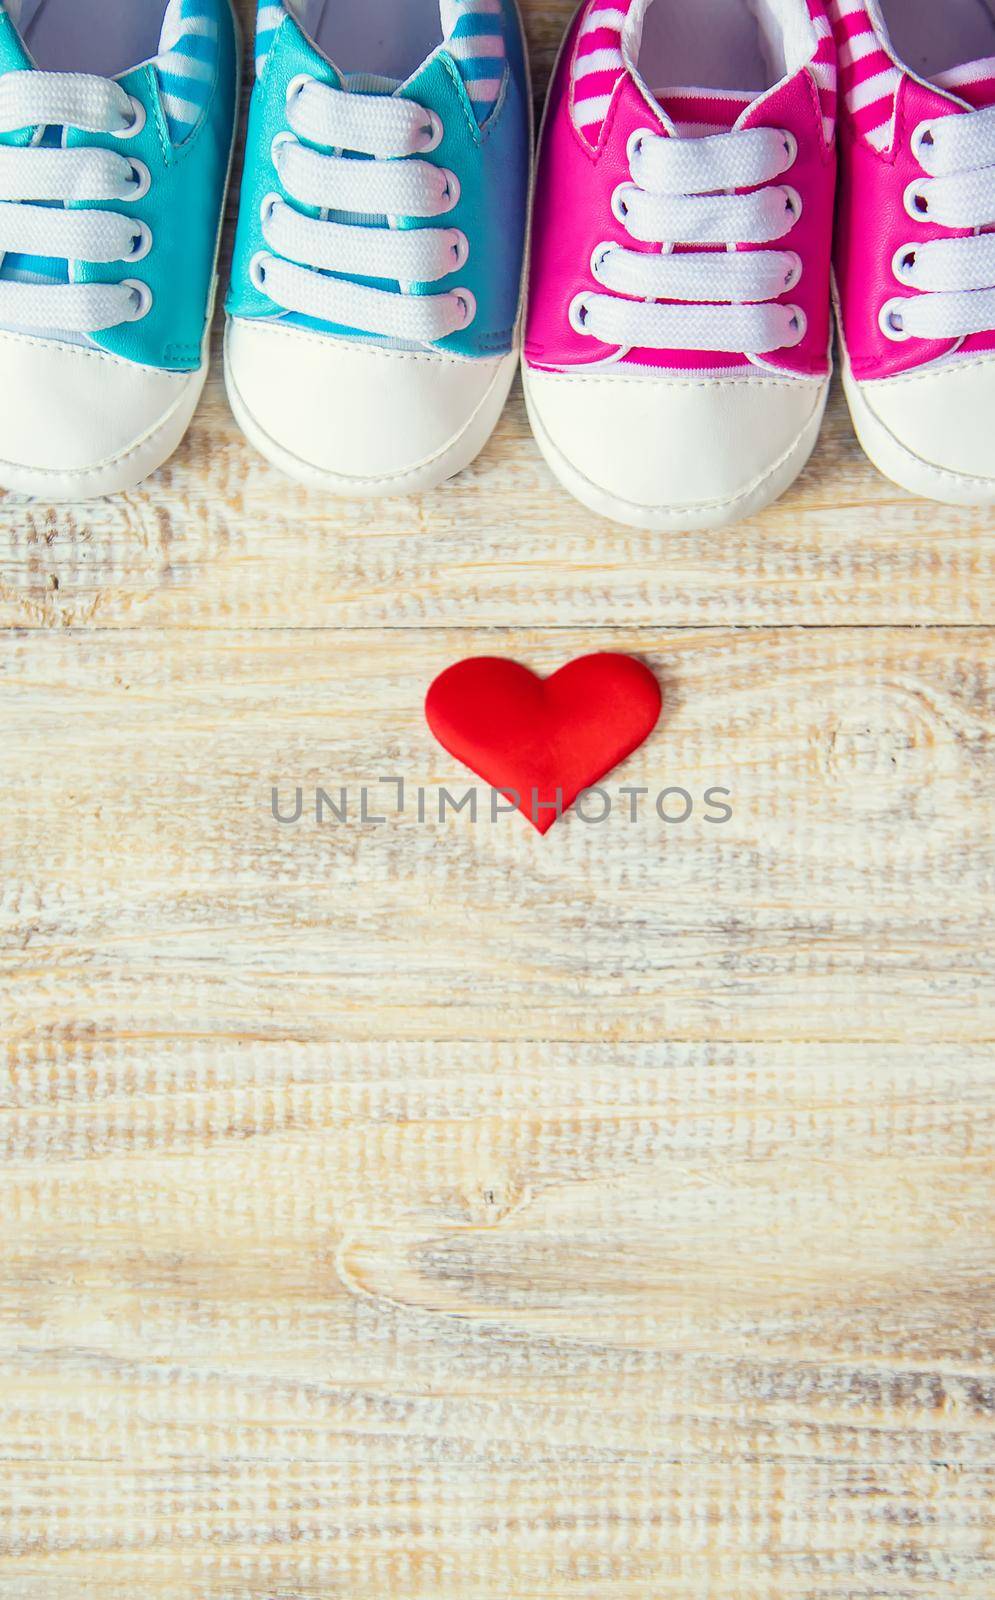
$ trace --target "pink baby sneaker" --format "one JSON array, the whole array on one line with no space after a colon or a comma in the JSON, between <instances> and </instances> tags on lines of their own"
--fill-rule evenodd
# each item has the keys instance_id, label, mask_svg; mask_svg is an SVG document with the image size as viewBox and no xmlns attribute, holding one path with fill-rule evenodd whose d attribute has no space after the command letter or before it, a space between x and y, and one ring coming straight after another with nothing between
<instances>
[{"instance_id":1,"label":"pink baby sneaker","mask_svg":"<svg viewBox=\"0 0 995 1600\"><path fill-rule=\"evenodd\" d=\"M831 9L839 47L844 109L841 126L841 188L835 272L845 385L856 429L866 453L886 476L914 493L953 504L995 503L995 232L995 12L988 0L833 0Z\"/></svg>"},{"instance_id":2,"label":"pink baby sneaker","mask_svg":"<svg viewBox=\"0 0 995 1600\"><path fill-rule=\"evenodd\" d=\"M824 0L586 0L568 34L550 95L538 170L525 362L526 395L535 435L555 474L582 503L618 521L649 530L709 529L752 515L782 495L803 468L818 436L830 378L830 262L835 182L836 55Z\"/></svg>"}]
</instances>

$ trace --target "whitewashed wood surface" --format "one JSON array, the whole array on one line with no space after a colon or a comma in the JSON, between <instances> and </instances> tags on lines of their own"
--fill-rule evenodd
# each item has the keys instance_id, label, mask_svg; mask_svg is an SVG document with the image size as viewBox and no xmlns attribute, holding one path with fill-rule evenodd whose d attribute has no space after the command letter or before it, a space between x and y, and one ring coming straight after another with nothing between
<instances>
[{"instance_id":1,"label":"whitewashed wood surface","mask_svg":"<svg viewBox=\"0 0 995 1600\"><path fill-rule=\"evenodd\" d=\"M811 470L774 511L726 534L659 539L612 528L563 497L538 458L517 395L482 460L445 491L403 503L341 505L287 485L240 442L217 377L177 460L138 493L90 508L0 503L0 1591L9 1600L968 1600L995 1595L995 953L993 943L995 733L994 518L917 503L881 481L861 458L838 400ZM589 827L570 815L542 841L519 819L418 821L412 797L470 781L427 735L420 704L434 673L465 654L504 653L545 670L596 648L634 650L660 673L667 709L654 739L611 781L649 788L639 819ZM270 791L361 789L403 775L407 808L380 825L276 824ZM731 822L660 823L650 800L664 787L730 789ZM571 4L526 5L540 85Z\"/></svg>"}]
</instances>

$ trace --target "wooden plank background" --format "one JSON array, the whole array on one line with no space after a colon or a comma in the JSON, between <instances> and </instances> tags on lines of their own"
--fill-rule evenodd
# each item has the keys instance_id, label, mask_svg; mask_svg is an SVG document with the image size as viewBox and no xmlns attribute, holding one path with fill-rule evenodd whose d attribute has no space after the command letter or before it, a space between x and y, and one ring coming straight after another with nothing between
<instances>
[{"instance_id":1,"label":"wooden plank background","mask_svg":"<svg viewBox=\"0 0 995 1600\"><path fill-rule=\"evenodd\" d=\"M445 491L405 502L340 504L286 485L239 440L216 372L187 444L141 492L88 508L0 503L0 1022L0 1597L12 1600L774 1600L990 1600L995 1590L995 983L991 928L995 762L994 518L917 503L881 481L860 455L837 397L813 466L779 507L730 533L662 539L610 527L557 491L531 442L518 394L481 461ZM636 651L661 675L667 704L660 730L616 780L651 790L635 824L620 806L602 827L568 816L543 842L519 819L418 821L412 797L468 781L427 735L420 704L433 674L460 655L496 651L546 669L598 647ZM368 787L403 774L407 807L381 824L275 823L270 793ZM525 5L540 88L571 4ZM651 797L669 785L692 793L696 812L683 827L658 820ZM711 786L730 790L731 821L708 824L699 800Z\"/></svg>"}]
</instances>

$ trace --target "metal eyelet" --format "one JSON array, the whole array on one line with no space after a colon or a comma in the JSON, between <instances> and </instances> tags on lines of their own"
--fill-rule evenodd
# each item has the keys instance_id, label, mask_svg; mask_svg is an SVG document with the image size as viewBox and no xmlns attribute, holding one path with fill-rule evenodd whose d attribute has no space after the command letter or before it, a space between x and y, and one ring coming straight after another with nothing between
<instances>
[{"instance_id":1,"label":"metal eyelet","mask_svg":"<svg viewBox=\"0 0 995 1600\"><path fill-rule=\"evenodd\" d=\"M134 186L128 189L121 197L122 201L129 203L134 203L145 197L150 191L152 184L152 178L151 171L145 163L137 159L129 158L129 163L131 168Z\"/></svg>"},{"instance_id":2,"label":"metal eyelet","mask_svg":"<svg viewBox=\"0 0 995 1600\"><path fill-rule=\"evenodd\" d=\"M791 305L787 308L791 314L791 327L794 337L791 342L786 348L792 348L804 341L808 328L808 320L805 312L800 306Z\"/></svg>"},{"instance_id":3,"label":"metal eyelet","mask_svg":"<svg viewBox=\"0 0 995 1600\"><path fill-rule=\"evenodd\" d=\"M135 296L135 307L129 320L136 322L146 317L151 311L154 300L151 288L141 280L123 280L121 286L131 291Z\"/></svg>"},{"instance_id":4,"label":"metal eyelet","mask_svg":"<svg viewBox=\"0 0 995 1600\"><path fill-rule=\"evenodd\" d=\"M467 236L461 229L449 230L449 236L451 240L454 259L453 265L450 270L455 271L461 270L468 262L470 255L470 242Z\"/></svg>"},{"instance_id":5,"label":"metal eyelet","mask_svg":"<svg viewBox=\"0 0 995 1600\"><path fill-rule=\"evenodd\" d=\"M787 161L787 165L783 170L787 171L794 166L798 158L799 148L797 137L789 130L782 129L777 130L785 145L785 153Z\"/></svg>"},{"instance_id":6,"label":"metal eyelet","mask_svg":"<svg viewBox=\"0 0 995 1600\"><path fill-rule=\"evenodd\" d=\"M267 294L266 281L267 266L273 257L266 252L256 252L249 264L248 273L250 281L254 288L261 293Z\"/></svg>"},{"instance_id":7,"label":"metal eyelet","mask_svg":"<svg viewBox=\"0 0 995 1600\"><path fill-rule=\"evenodd\" d=\"M905 308L908 303L907 298L899 297L888 301L883 305L879 314L879 325L882 332L889 341L897 343L905 342L912 337L905 324Z\"/></svg>"},{"instance_id":8,"label":"metal eyelet","mask_svg":"<svg viewBox=\"0 0 995 1600\"><path fill-rule=\"evenodd\" d=\"M449 203L443 207L442 215L456 208L461 198L461 186L457 175L448 168L439 169L445 183L441 198Z\"/></svg>"},{"instance_id":9,"label":"metal eyelet","mask_svg":"<svg viewBox=\"0 0 995 1600\"><path fill-rule=\"evenodd\" d=\"M896 251L892 261L892 271L895 278L902 284L908 287L913 286L909 274L915 268L918 252L918 246L914 244L906 244Z\"/></svg>"},{"instance_id":10,"label":"metal eyelet","mask_svg":"<svg viewBox=\"0 0 995 1600\"><path fill-rule=\"evenodd\" d=\"M915 180L906 187L903 198L904 207L908 215L914 220L920 223L929 222L929 197L921 193L921 180Z\"/></svg>"},{"instance_id":11,"label":"metal eyelet","mask_svg":"<svg viewBox=\"0 0 995 1600\"><path fill-rule=\"evenodd\" d=\"M600 281L600 273L606 258L620 250L621 246L611 241L604 241L597 245L592 253L590 264L591 273L595 280Z\"/></svg>"},{"instance_id":12,"label":"metal eyelet","mask_svg":"<svg viewBox=\"0 0 995 1600\"><path fill-rule=\"evenodd\" d=\"M294 103L305 88L318 82L311 74L301 73L292 78L287 87L285 100L286 108L289 113Z\"/></svg>"},{"instance_id":13,"label":"metal eyelet","mask_svg":"<svg viewBox=\"0 0 995 1600\"><path fill-rule=\"evenodd\" d=\"M801 281L804 270L804 263L801 256L796 252L784 252L791 263L781 294L792 293Z\"/></svg>"},{"instance_id":14,"label":"metal eyelet","mask_svg":"<svg viewBox=\"0 0 995 1600\"><path fill-rule=\"evenodd\" d=\"M591 331L589 326L590 308L587 302L587 297L583 294L579 294L572 301L568 310L568 321L574 332L583 336L591 336Z\"/></svg>"},{"instance_id":15,"label":"metal eyelet","mask_svg":"<svg viewBox=\"0 0 995 1600\"><path fill-rule=\"evenodd\" d=\"M144 104L133 95L128 95L132 110L132 120L122 129L117 131L114 136L122 140L129 140L138 136L146 126L147 116Z\"/></svg>"},{"instance_id":16,"label":"metal eyelet","mask_svg":"<svg viewBox=\"0 0 995 1600\"><path fill-rule=\"evenodd\" d=\"M441 144L445 134L445 128L442 120L434 110L426 109L425 114L427 119L425 129L429 141L421 146L419 154L429 153L438 148Z\"/></svg>"},{"instance_id":17,"label":"metal eyelet","mask_svg":"<svg viewBox=\"0 0 995 1600\"><path fill-rule=\"evenodd\" d=\"M631 171L632 163L641 152L643 143L650 139L659 137L659 134L654 134L653 130L646 128L642 128L634 131L627 142L626 151L627 160Z\"/></svg>"},{"instance_id":18,"label":"metal eyelet","mask_svg":"<svg viewBox=\"0 0 995 1600\"><path fill-rule=\"evenodd\" d=\"M922 167L925 172L930 170L922 158L923 149L935 146L935 139L932 125L930 121L926 120L917 125L911 136L910 145L912 154Z\"/></svg>"},{"instance_id":19,"label":"metal eyelet","mask_svg":"<svg viewBox=\"0 0 995 1600\"><path fill-rule=\"evenodd\" d=\"M292 144L299 147L300 141L292 131L284 130L275 134L270 147L270 158L273 166L279 171L279 164L276 153L285 145Z\"/></svg>"},{"instance_id":20,"label":"metal eyelet","mask_svg":"<svg viewBox=\"0 0 995 1600\"><path fill-rule=\"evenodd\" d=\"M131 252L120 259L130 263L139 261L148 256L153 246L153 236L151 228L143 221L138 220L135 225L135 245Z\"/></svg>"},{"instance_id":21,"label":"metal eyelet","mask_svg":"<svg viewBox=\"0 0 995 1600\"><path fill-rule=\"evenodd\" d=\"M803 201L799 192L791 186L782 184L781 188L785 198L786 208L794 220L793 225L800 220L803 210Z\"/></svg>"},{"instance_id":22,"label":"metal eyelet","mask_svg":"<svg viewBox=\"0 0 995 1600\"><path fill-rule=\"evenodd\" d=\"M470 326L477 316L477 301L472 292L464 288L459 288L451 292L454 299L463 307L464 315L463 328Z\"/></svg>"},{"instance_id":23,"label":"metal eyelet","mask_svg":"<svg viewBox=\"0 0 995 1600\"><path fill-rule=\"evenodd\" d=\"M284 203L282 196L275 192L270 192L264 198L260 206L260 218L264 228L272 221L277 207Z\"/></svg>"},{"instance_id":24,"label":"metal eyelet","mask_svg":"<svg viewBox=\"0 0 995 1600\"><path fill-rule=\"evenodd\" d=\"M613 192L611 200L611 210L617 221L627 226L630 209L630 202L628 197L634 186L630 184L620 184Z\"/></svg>"}]
</instances>

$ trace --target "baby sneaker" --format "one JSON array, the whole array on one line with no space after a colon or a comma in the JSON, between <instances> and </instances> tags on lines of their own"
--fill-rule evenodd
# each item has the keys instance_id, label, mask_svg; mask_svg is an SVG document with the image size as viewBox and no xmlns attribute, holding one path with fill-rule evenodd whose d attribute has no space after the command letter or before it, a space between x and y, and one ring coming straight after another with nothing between
<instances>
[{"instance_id":1,"label":"baby sneaker","mask_svg":"<svg viewBox=\"0 0 995 1600\"><path fill-rule=\"evenodd\" d=\"M219 237L235 123L238 71L235 24L228 0L137 0L111 5L105 0L8 0L0 6L0 485L46 501L96 497L134 487L175 452L188 427L205 381Z\"/></svg>"},{"instance_id":2,"label":"baby sneaker","mask_svg":"<svg viewBox=\"0 0 995 1600\"><path fill-rule=\"evenodd\" d=\"M530 102L523 38L514 0L264 0L259 13L257 81L252 101L226 342L226 371L231 405L246 436L289 476L340 494L389 495L430 489L469 465L494 431L516 367L530 159Z\"/></svg>"},{"instance_id":3,"label":"baby sneaker","mask_svg":"<svg viewBox=\"0 0 995 1600\"><path fill-rule=\"evenodd\" d=\"M554 472L582 503L620 522L649 529L708 529L754 514L786 490L806 463L818 435L828 389L830 329L829 275L835 174L835 50L821 0L587 0L571 28L554 82L542 143L534 214L531 288L525 352L525 390L536 437Z\"/></svg>"},{"instance_id":4,"label":"baby sneaker","mask_svg":"<svg viewBox=\"0 0 995 1600\"><path fill-rule=\"evenodd\" d=\"M950 503L995 503L995 70L995 10L981 0L833 0L833 20L838 39L844 107L841 122L841 185L835 271L845 387L858 436L868 456L887 477L915 494Z\"/></svg>"}]
</instances>

